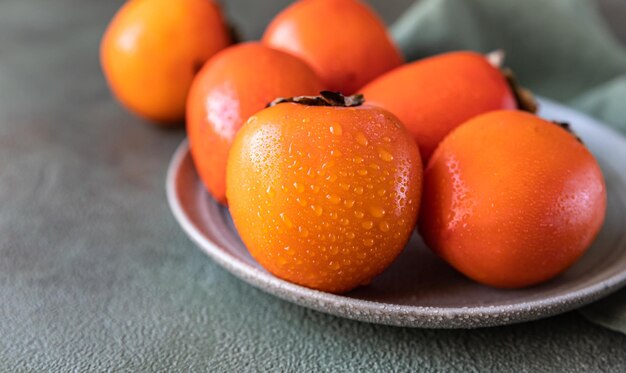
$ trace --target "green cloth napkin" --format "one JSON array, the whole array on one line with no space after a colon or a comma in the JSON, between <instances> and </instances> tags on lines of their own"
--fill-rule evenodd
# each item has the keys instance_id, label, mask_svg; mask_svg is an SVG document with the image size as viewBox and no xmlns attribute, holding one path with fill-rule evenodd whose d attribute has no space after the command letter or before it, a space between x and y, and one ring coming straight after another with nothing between
<instances>
[{"instance_id":1,"label":"green cloth napkin","mask_svg":"<svg viewBox=\"0 0 626 373\"><path fill-rule=\"evenodd\" d=\"M392 34L409 60L451 50L467 49L485 52L503 48L506 52L506 64L515 71L521 83L538 94L566 103L602 120L626 134L626 50L610 32L592 1L582 0L499 0L422 0L415 3L392 27ZM582 314L591 321L626 334L626 288L608 298L581 310Z\"/></svg>"}]
</instances>

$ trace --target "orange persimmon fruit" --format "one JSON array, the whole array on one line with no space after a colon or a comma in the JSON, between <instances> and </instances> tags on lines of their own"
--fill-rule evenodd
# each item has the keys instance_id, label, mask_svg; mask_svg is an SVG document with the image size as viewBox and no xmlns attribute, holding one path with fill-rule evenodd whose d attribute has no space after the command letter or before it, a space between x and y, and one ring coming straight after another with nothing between
<instances>
[{"instance_id":1,"label":"orange persimmon fruit","mask_svg":"<svg viewBox=\"0 0 626 373\"><path fill-rule=\"evenodd\" d=\"M463 51L447 53L423 59L400 67L381 76L364 87L360 91L370 103L383 107L396 115L413 135L419 146L423 160L426 162L439 143L449 132L462 123L477 115L490 111L502 109L513 109L517 107L515 92L511 89L507 80L501 71L489 63L484 55L472 52Z\"/></svg>"},{"instance_id":2,"label":"orange persimmon fruit","mask_svg":"<svg viewBox=\"0 0 626 373\"><path fill-rule=\"evenodd\" d=\"M202 66L211 56L231 43L230 35L218 4L211 0L133 0L125 3L111 21L101 41L100 52L101 65L106 79L113 93L121 103L131 111L144 118L163 125L180 122L184 119L186 98L194 76Z\"/></svg>"},{"instance_id":3,"label":"orange persimmon fruit","mask_svg":"<svg viewBox=\"0 0 626 373\"><path fill-rule=\"evenodd\" d=\"M229 150L236 133L250 116L260 110L277 97L316 94L321 90L322 84L319 78L307 64L294 56L257 43L245 43L230 47L220 52L209 61L198 74L191 88L187 104L187 130L192 156L200 177L212 196L222 204L226 204L225 189L226 163Z\"/></svg>"},{"instance_id":4,"label":"orange persimmon fruit","mask_svg":"<svg viewBox=\"0 0 626 373\"><path fill-rule=\"evenodd\" d=\"M253 115L237 134L230 152L227 171L227 195L234 224L252 256L265 268L278 277L297 284L328 292L344 292L367 282L387 268L404 247L414 229L420 202L422 167L417 146L396 117L383 109L361 103L359 97L344 97L335 93L323 92L324 98L298 98L272 106Z\"/></svg>"},{"instance_id":5,"label":"orange persimmon fruit","mask_svg":"<svg viewBox=\"0 0 626 373\"><path fill-rule=\"evenodd\" d=\"M516 288L536 284L552 278L568 268L586 251L601 228L606 211L606 191L603 176L596 160L583 144L573 135L558 125L522 111L496 111L479 116L458 127L443 140L431 158L425 170L423 196L419 225L419 230L427 245L446 261L462 273L480 283L503 288Z\"/></svg>"},{"instance_id":6,"label":"orange persimmon fruit","mask_svg":"<svg viewBox=\"0 0 626 373\"><path fill-rule=\"evenodd\" d=\"M262 41L268 45L292 53L309 63L323 80L327 89L345 94L351 94L376 77L402 64L404 60L399 50L390 37L384 24L368 6L357 0L302 0L294 3L276 16L265 31Z\"/></svg>"}]
</instances>

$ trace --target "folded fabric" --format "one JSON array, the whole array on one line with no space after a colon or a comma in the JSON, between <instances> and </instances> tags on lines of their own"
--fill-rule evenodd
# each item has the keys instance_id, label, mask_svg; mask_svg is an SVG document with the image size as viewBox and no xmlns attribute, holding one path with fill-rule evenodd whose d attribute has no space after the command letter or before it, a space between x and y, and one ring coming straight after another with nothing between
<instances>
[{"instance_id":1,"label":"folded fabric","mask_svg":"<svg viewBox=\"0 0 626 373\"><path fill-rule=\"evenodd\" d=\"M506 53L506 65L514 70L522 84L539 94L565 103L588 113L626 134L626 49L612 34L592 1L584 0L499 0L422 0L416 2L392 27L392 33L407 58L411 60L446 51L466 49L487 52L497 49L504 49ZM614 330L626 333L626 288L606 299L580 310L589 320Z\"/></svg>"}]
</instances>

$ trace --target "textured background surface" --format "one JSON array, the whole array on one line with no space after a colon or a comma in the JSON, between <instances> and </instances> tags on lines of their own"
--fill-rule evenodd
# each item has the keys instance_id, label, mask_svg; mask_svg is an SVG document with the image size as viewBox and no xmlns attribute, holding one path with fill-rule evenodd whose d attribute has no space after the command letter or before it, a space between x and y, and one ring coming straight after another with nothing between
<instances>
[{"instance_id":1,"label":"textured background surface","mask_svg":"<svg viewBox=\"0 0 626 373\"><path fill-rule=\"evenodd\" d=\"M121 1L41 0L1 0L0 13L0 371L85 370L149 371L164 370L202 371L209 368L227 371L257 368L274 370L405 369L421 368L471 370L481 369L534 371L547 369L621 371L626 370L626 336L592 325L576 313L513 326L467 331L441 331L397 328L359 323L317 313L278 300L237 280L209 260L187 240L166 206L163 182L168 160L183 136L182 131L159 131L126 114L110 97L99 70L97 49L102 31ZM256 37L280 2L240 1L227 2L233 19L243 24L246 37ZM410 1L400 1L393 5L374 4L391 22Z\"/></svg>"}]
</instances>

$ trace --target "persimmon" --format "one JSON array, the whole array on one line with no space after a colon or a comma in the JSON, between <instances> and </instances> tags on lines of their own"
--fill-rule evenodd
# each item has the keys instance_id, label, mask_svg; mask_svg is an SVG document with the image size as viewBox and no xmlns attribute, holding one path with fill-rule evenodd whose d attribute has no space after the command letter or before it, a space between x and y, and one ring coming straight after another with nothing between
<instances>
[{"instance_id":1,"label":"persimmon","mask_svg":"<svg viewBox=\"0 0 626 373\"><path fill-rule=\"evenodd\" d=\"M251 115L262 109L276 97L313 94L317 94L323 88L319 78L306 63L287 53L270 48L259 43L244 43L227 48L212 58L199 73L191 88L187 104L187 130L192 156L200 177L212 196L221 203L226 204L225 187L226 165L229 150L236 133Z\"/></svg>"},{"instance_id":2,"label":"persimmon","mask_svg":"<svg viewBox=\"0 0 626 373\"><path fill-rule=\"evenodd\" d=\"M160 124L171 124L184 120L186 97L194 76L202 66L211 56L231 43L230 35L219 6L213 0L133 0L125 3L111 21L101 41L100 54L102 68L111 90L120 102L130 110L142 117Z\"/></svg>"},{"instance_id":3,"label":"persimmon","mask_svg":"<svg viewBox=\"0 0 626 373\"><path fill-rule=\"evenodd\" d=\"M370 83L360 90L369 102L380 106L394 113L403 123L418 143L423 160L426 162L439 143L451 130L472 117L493 110L517 108L516 92L511 89L507 79L501 71L488 62L484 55L466 51L447 53L419 60L386 73Z\"/></svg>"},{"instance_id":4,"label":"persimmon","mask_svg":"<svg viewBox=\"0 0 626 373\"><path fill-rule=\"evenodd\" d=\"M265 31L262 41L268 45L292 53L309 63L323 80L327 89L345 94L351 94L374 78L402 64L404 60L399 50L390 37L383 23L368 6L357 0L302 0L294 3L276 16Z\"/></svg>"},{"instance_id":5,"label":"persimmon","mask_svg":"<svg viewBox=\"0 0 626 373\"><path fill-rule=\"evenodd\" d=\"M227 172L227 195L234 224L252 256L265 268L276 276L303 286L330 292L344 292L369 281L387 267L403 249L415 225L420 199L422 167L417 146L395 116L380 108L361 103L360 97L345 97L324 91L324 97L308 97L285 100L252 116L237 134L229 156Z\"/></svg>"},{"instance_id":6,"label":"persimmon","mask_svg":"<svg viewBox=\"0 0 626 373\"><path fill-rule=\"evenodd\" d=\"M442 258L465 275L481 283L501 288L516 288L536 284L552 278L568 268L586 251L601 228L604 219L606 206L606 190L600 167L592 155L576 137L558 125L521 111L497 111L479 116L458 127L443 140L431 158L425 170L422 207L420 213L419 230L427 244Z\"/></svg>"}]
</instances>

